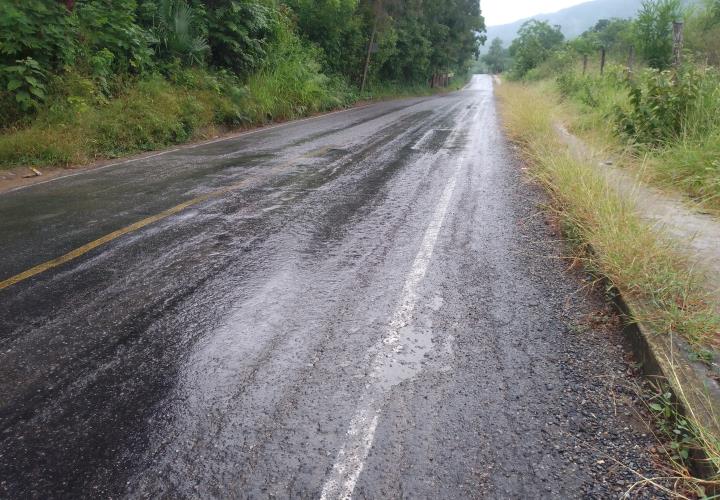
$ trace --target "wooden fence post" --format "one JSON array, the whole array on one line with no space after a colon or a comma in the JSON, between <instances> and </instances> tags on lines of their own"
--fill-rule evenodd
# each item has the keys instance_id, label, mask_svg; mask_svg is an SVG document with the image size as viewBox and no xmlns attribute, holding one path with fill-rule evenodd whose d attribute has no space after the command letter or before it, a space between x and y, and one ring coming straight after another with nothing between
<instances>
[{"instance_id":1,"label":"wooden fence post","mask_svg":"<svg viewBox=\"0 0 720 500\"><path fill-rule=\"evenodd\" d=\"M683 29L684 23L681 21L674 21L673 24L673 64L676 70L679 70L682 62L683 36Z\"/></svg>"},{"instance_id":2,"label":"wooden fence post","mask_svg":"<svg viewBox=\"0 0 720 500\"><path fill-rule=\"evenodd\" d=\"M602 75L604 74L604 70L606 58L606 51L605 46L601 47L601 57L600 70L600 74Z\"/></svg>"},{"instance_id":3,"label":"wooden fence post","mask_svg":"<svg viewBox=\"0 0 720 500\"><path fill-rule=\"evenodd\" d=\"M588 60L588 56L587 54L583 54L583 75L587 74L586 73Z\"/></svg>"}]
</instances>

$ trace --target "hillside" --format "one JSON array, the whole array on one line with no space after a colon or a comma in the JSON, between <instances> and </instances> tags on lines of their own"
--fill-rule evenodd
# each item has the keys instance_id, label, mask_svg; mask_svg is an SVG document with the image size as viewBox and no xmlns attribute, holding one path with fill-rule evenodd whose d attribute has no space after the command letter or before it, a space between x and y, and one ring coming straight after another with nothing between
<instances>
[{"instance_id":1,"label":"hillside","mask_svg":"<svg viewBox=\"0 0 720 500\"><path fill-rule=\"evenodd\" d=\"M552 13L542 14L533 17L537 19L548 21L552 24L560 25L565 36L571 38L580 34L601 19L614 17L623 18L633 17L637 11L642 0L594 0ZM530 18L525 18L512 23L487 27L487 34L488 42L497 37L501 38L506 46L513 40L522 24Z\"/></svg>"}]
</instances>

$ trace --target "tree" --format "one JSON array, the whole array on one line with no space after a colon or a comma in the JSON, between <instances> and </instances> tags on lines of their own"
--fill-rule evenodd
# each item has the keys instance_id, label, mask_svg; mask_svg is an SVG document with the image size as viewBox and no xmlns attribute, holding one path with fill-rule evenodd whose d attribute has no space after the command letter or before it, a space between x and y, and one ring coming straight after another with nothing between
<instances>
[{"instance_id":1,"label":"tree","mask_svg":"<svg viewBox=\"0 0 720 500\"><path fill-rule=\"evenodd\" d=\"M658 69L665 69L671 64L673 43L672 34L672 23L681 19L680 0L644 0L635 23L635 38L640 54L651 67Z\"/></svg>"},{"instance_id":2,"label":"tree","mask_svg":"<svg viewBox=\"0 0 720 500\"><path fill-rule=\"evenodd\" d=\"M508 51L503 46L502 40L499 38L492 39L492 41L487 53L482 57L482 61L487 67L489 71L495 74L502 73L507 67L509 56Z\"/></svg>"},{"instance_id":3,"label":"tree","mask_svg":"<svg viewBox=\"0 0 720 500\"><path fill-rule=\"evenodd\" d=\"M387 80L405 83L418 83L428 81L434 74L466 71L471 58L477 55L480 44L484 42L485 27L478 0L283 0L293 10L301 34L305 39L322 48L325 68L330 73L343 75L346 79L355 82L361 82L371 38L373 42L368 76L370 81Z\"/></svg>"},{"instance_id":4,"label":"tree","mask_svg":"<svg viewBox=\"0 0 720 500\"><path fill-rule=\"evenodd\" d=\"M604 47L607 51L616 53L627 52L634 42L632 28L633 24L631 20L625 19L611 18L613 19L602 19L597 22L595 26L586 31L579 37L572 42L573 47L580 53L589 53Z\"/></svg>"},{"instance_id":5,"label":"tree","mask_svg":"<svg viewBox=\"0 0 720 500\"><path fill-rule=\"evenodd\" d=\"M422 3L424 28L433 48L430 60L430 68L433 73L439 73L452 71L463 72L469 67L469 62L472 56L478 57L480 46L485 40L485 28L484 19L481 14L479 4L476 0L424 0Z\"/></svg>"},{"instance_id":6,"label":"tree","mask_svg":"<svg viewBox=\"0 0 720 500\"><path fill-rule=\"evenodd\" d=\"M157 54L166 59L177 58L188 64L198 64L202 62L209 51L209 46L207 42L207 38L201 30L201 20L186 0L160 0L153 33L157 41Z\"/></svg>"},{"instance_id":7,"label":"tree","mask_svg":"<svg viewBox=\"0 0 720 500\"><path fill-rule=\"evenodd\" d=\"M692 51L696 55L699 60L711 65L720 66L720 0L705 0L705 2L691 11L686 21L685 37L686 47Z\"/></svg>"},{"instance_id":8,"label":"tree","mask_svg":"<svg viewBox=\"0 0 720 500\"><path fill-rule=\"evenodd\" d=\"M551 26L548 22L531 19L523 24L518 32L518 36L512 43L509 50L510 54L513 58L513 71L517 77L521 77L548 59L554 50L562 45L564 38L559 25Z\"/></svg>"},{"instance_id":9,"label":"tree","mask_svg":"<svg viewBox=\"0 0 720 500\"><path fill-rule=\"evenodd\" d=\"M359 5L357 0L285 0L295 15L299 31L305 39L318 46L323 50L324 58L323 65L327 71L346 75L353 80L358 80L362 67L369 37L370 11L367 5Z\"/></svg>"}]
</instances>

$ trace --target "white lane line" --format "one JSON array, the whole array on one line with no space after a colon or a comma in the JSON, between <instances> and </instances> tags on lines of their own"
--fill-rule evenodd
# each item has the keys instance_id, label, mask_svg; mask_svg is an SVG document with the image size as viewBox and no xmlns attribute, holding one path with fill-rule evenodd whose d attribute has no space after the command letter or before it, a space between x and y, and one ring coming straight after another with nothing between
<instances>
[{"instance_id":1,"label":"white lane line","mask_svg":"<svg viewBox=\"0 0 720 500\"><path fill-rule=\"evenodd\" d=\"M370 402L371 403L357 412L351 421L347 434L347 441L338 453L331 474L325 483L321 495L321 500L339 499L347 500L351 498L357 481L362 471L366 459L373 442L379 416L379 408L377 408L377 399Z\"/></svg>"},{"instance_id":2,"label":"white lane line","mask_svg":"<svg viewBox=\"0 0 720 500\"><path fill-rule=\"evenodd\" d=\"M429 137L434 133L434 129L430 129L409 149L416 150L420 150L422 146L426 143Z\"/></svg>"},{"instance_id":3,"label":"white lane line","mask_svg":"<svg viewBox=\"0 0 720 500\"><path fill-rule=\"evenodd\" d=\"M419 250L407 275L402 294L402 300L394 313L382 342L378 347L372 362L371 380L352 419L346 435L346 440L336 457L333 467L322 489L321 500L340 499L345 500L351 498L369 451L372 446L385 391L392 385L392 381L383 379L383 371L392 355L402 350L401 339L401 329L410 323L418 298L417 288L425 277L444 220L452 198L459 173L464 162L464 155L460 155L453 173L446 185L425 233ZM455 130L447 140L448 145L454 140Z\"/></svg>"}]
</instances>

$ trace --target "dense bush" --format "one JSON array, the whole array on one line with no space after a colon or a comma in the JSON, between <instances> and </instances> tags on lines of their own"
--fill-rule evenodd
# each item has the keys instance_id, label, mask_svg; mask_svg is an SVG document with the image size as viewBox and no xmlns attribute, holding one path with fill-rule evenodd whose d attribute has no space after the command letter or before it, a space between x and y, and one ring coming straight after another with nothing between
<instances>
[{"instance_id":1,"label":"dense bush","mask_svg":"<svg viewBox=\"0 0 720 500\"><path fill-rule=\"evenodd\" d=\"M267 55L268 47L280 26L278 22L278 13L269 6L254 0L229 0L209 2L207 21L211 54L211 63L216 67L228 68L242 77L246 77L261 67Z\"/></svg>"},{"instance_id":2,"label":"dense bush","mask_svg":"<svg viewBox=\"0 0 720 500\"><path fill-rule=\"evenodd\" d=\"M0 3L0 121L0 125L18 120L25 113L34 111L45 98L47 80L51 72L59 69L73 61L77 47L74 35L77 24L76 19L68 14L64 7L60 4L43 0L27 0L23 3L6 1Z\"/></svg>"},{"instance_id":3,"label":"dense bush","mask_svg":"<svg viewBox=\"0 0 720 500\"><path fill-rule=\"evenodd\" d=\"M372 13L367 4L358 5L357 0L285 0L296 18L300 33L308 40L323 50L323 66L328 72L344 75L352 81L357 81L361 74L365 58L369 33L372 28Z\"/></svg>"},{"instance_id":4,"label":"dense bush","mask_svg":"<svg viewBox=\"0 0 720 500\"><path fill-rule=\"evenodd\" d=\"M583 76L578 76L575 72L562 72L556 79L557 84L561 94L566 97L572 97L576 98L581 102L589 106L597 106L598 102L595 93L596 87L593 79Z\"/></svg>"},{"instance_id":5,"label":"dense bush","mask_svg":"<svg viewBox=\"0 0 720 500\"><path fill-rule=\"evenodd\" d=\"M76 40L77 19L69 13L60 3L41 0L6 1L0 2L0 67L12 66L16 61L30 59L37 61L44 71L57 70L67 63L71 62L77 49Z\"/></svg>"},{"instance_id":6,"label":"dense bush","mask_svg":"<svg viewBox=\"0 0 720 500\"><path fill-rule=\"evenodd\" d=\"M509 49L510 55L513 59L513 73L515 77L523 77L530 71L549 59L562 45L564 38L559 26L552 26L545 21L540 21L533 19L523 24L518 33L518 37L514 40Z\"/></svg>"},{"instance_id":7,"label":"dense bush","mask_svg":"<svg viewBox=\"0 0 720 500\"><path fill-rule=\"evenodd\" d=\"M416 0L411 2L336 0L5 0L0 4L0 127L6 128L40 111L48 95L47 82L65 74L78 73L92 80L106 97L111 98L136 79L153 78L157 71L170 78L181 68L191 66L206 66L218 71L227 70L244 82L259 72L267 72L287 44L284 40L295 37L293 57L300 55L304 70L298 74L314 81L332 82L339 78L357 84L362 76L370 37L375 43L369 73L372 82L393 81L403 83L429 82L434 73L464 72L470 58L477 53L484 25L477 0ZM294 82L298 77L286 73Z\"/></svg>"},{"instance_id":8,"label":"dense bush","mask_svg":"<svg viewBox=\"0 0 720 500\"><path fill-rule=\"evenodd\" d=\"M626 110L620 109L617 113L618 126L621 133L636 142L644 144L655 145L678 139L687 127L687 121L695 109L702 87L702 78L697 70L689 68L679 75L672 71L647 70L636 80L629 80L630 108Z\"/></svg>"},{"instance_id":9,"label":"dense bush","mask_svg":"<svg viewBox=\"0 0 720 500\"><path fill-rule=\"evenodd\" d=\"M705 0L702 4L691 11L687 19L685 36L686 42L686 47L694 54L698 60L711 65L720 66L720 0Z\"/></svg>"},{"instance_id":10,"label":"dense bush","mask_svg":"<svg viewBox=\"0 0 720 500\"><path fill-rule=\"evenodd\" d=\"M635 39L640 53L650 66L657 69L665 69L670 65L672 54L672 22L682 20L679 0L644 0L635 22L636 35Z\"/></svg>"},{"instance_id":11,"label":"dense bush","mask_svg":"<svg viewBox=\"0 0 720 500\"><path fill-rule=\"evenodd\" d=\"M90 59L97 53L104 50L112 55L111 63L114 73L140 73L151 66L153 53L150 47L151 34L137 23L136 14L137 4L135 0L77 0L72 16L76 18L77 31L75 35L78 47L83 57Z\"/></svg>"},{"instance_id":12,"label":"dense bush","mask_svg":"<svg viewBox=\"0 0 720 500\"><path fill-rule=\"evenodd\" d=\"M295 117L348 104L358 97L356 87L362 76L371 37L374 42L368 75L372 87L396 90L422 83L425 87L435 73L462 72L476 53L484 26L477 0L416 0L409 2L375 0L0 0L0 166L53 164L63 165L159 147L212 133L216 127L233 127Z\"/></svg>"},{"instance_id":13,"label":"dense bush","mask_svg":"<svg viewBox=\"0 0 720 500\"><path fill-rule=\"evenodd\" d=\"M157 6L152 12L153 16L153 26L152 31L154 47L157 55L163 60L179 60L188 65L195 65L203 63L210 50L207 38L207 28L203 18L204 10L194 9L184 0L175 1L169 0L161 0Z\"/></svg>"},{"instance_id":14,"label":"dense bush","mask_svg":"<svg viewBox=\"0 0 720 500\"><path fill-rule=\"evenodd\" d=\"M720 55L720 0L703 0L688 10L681 11L675 0L646 0L636 18L631 20L602 20L579 37L567 43L555 44L550 51L544 51L534 36L519 37L514 43L517 53L532 54L530 63L516 60L515 75L527 80L553 79L562 98L580 109L572 121L573 131L580 133L586 132L591 140L616 144L632 156L642 157L643 176L647 179L684 192L710 210L720 210ZM668 69L672 62L672 22L686 19L685 30L686 44L681 67ZM603 75L600 71L600 48L606 48L606 62ZM632 66L628 64L632 53L637 55Z\"/></svg>"}]
</instances>

